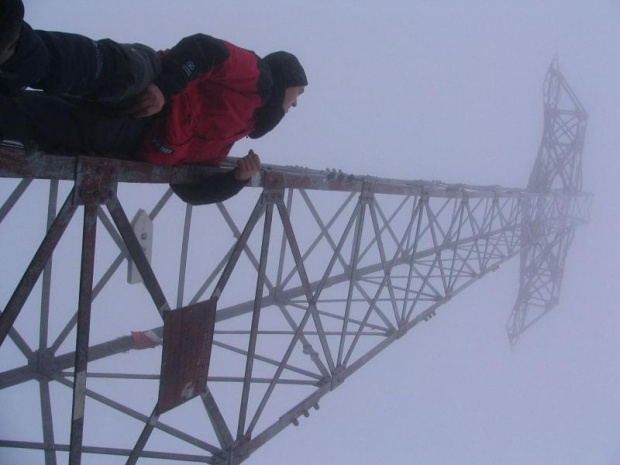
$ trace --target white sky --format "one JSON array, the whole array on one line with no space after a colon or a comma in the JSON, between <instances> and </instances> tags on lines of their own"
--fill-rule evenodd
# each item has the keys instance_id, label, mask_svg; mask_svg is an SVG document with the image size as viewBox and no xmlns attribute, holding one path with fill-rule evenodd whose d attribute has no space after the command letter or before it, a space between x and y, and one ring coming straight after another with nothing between
<instances>
[{"instance_id":1,"label":"white sky","mask_svg":"<svg viewBox=\"0 0 620 465\"><path fill-rule=\"evenodd\" d=\"M558 52L561 69L590 115L584 158L584 187L596 195L592 223L578 230L568 259L560 305L522 338L516 351L510 352L504 326L517 294L518 259L454 299L428 324L418 327L321 401L321 409L282 433L253 455L248 463L342 464L371 465L391 463L450 464L567 464L614 465L620 463L620 402L618 286L613 271L620 258L617 243L618 226L620 121L620 3L611 0L433 1L408 0L384 2L366 0L297 2L266 0L259 2L127 0L26 0L27 20L36 28L75 32L98 38L143 42L157 48L167 48L184 36L201 31L255 51L260 55L282 49L296 53L305 66L311 85L278 129L260 141L241 142L233 152L239 156L252 146L266 163L341 169L355 174L524 187L540 141L542 125L542 82L552 57Z\"/></svg>"}]
</instances>

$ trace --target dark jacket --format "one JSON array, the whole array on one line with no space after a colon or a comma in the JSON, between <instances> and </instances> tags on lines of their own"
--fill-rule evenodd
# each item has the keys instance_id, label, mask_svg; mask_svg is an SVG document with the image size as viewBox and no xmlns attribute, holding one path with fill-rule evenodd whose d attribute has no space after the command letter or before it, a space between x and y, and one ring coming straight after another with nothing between
<instances>
[{"instance_id":1,"label":"dark jacket","mask_svg":"<svg viewBox=\"0 0 620 465\"><path fill-rule=\"evenodd\" d=\"M205 205L224 201L238 193L249 181L239 181L235 179L233 170L228 172L212 174L201 182L190 184L170 184L170 186L177 196L179 196L183 201L192 205Z\"/></svg>"},{"instance_id":2,"label":"dark jacket","mask_svg":"<svg viewBox=\"0 0 620 465\"><path fill-rule=\"evenodd\" d=\"M108 103L119 103L127 96L134 96L145 88L155 74L159 73L157 56L154 50L140 44L120 44L108 39L95 41L82 35L62 32L51 32L32 29L28 23L22 22L17 48L12 57L0 66L0 94L12 96L20 93L27 87L42 90L51 95L67 95L83 97L89 100ZM141 66L138 70L131 67L138 62ZM150 63L150 55L157 63ZM145 81L137 89L140 80Z\"/></svg>"},{"instance_id":3,"label":"dark jacket","mask_svg":"<svg viewBox=\"0 0 620 465\"><path fill-rule=\"evenodd\" d=\"M162 90L167 102L164 108L144 135L141 153L144 160L158 164L174 165L183 164L200 164L217 166L224 160L235 142L252 133L257 121L257 112L271 97L273 84L270 71L266 64L255 54L225 41L201 34L197 34L184 39L172 49L163 53L161 73L154 82Z\"/></svg>"}]
</instances>

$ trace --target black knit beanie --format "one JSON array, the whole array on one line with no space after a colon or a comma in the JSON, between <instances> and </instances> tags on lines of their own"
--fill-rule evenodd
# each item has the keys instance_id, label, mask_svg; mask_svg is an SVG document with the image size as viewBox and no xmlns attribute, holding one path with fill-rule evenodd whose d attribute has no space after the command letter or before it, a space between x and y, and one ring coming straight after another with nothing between
<instances>
[{"instance_id":1,"label":"black knit beanie","mask_svg":"<svg viewBox=\"0 0 620 465\"><path fill-rule=\"evenodd\" d=\"M24 7L21 0L0 0L0 53L12 42L20 32L24 14Z\"/></svg>"},{"instance_id":2,"label":"black knit beanie","mask_svg":"<svg viewBox=\"0 0 620 465\"><path fill-rule=\"evenodd\" d=\"M266 55L263 59L268 65L270 70L276 87L281 87L285 89L289 87L302 86L307 86L308 82L305 72L298 59L293 54L283 51L279 51Z\"/></svg>"},{"instance_id":3,"label":"black knit beanie","mask_svg":"<svg viewBox=\"0 0 620 465\"><path fill-rule=\"evenodd\" d=\"M282 107L286 88L300 86L307 86L308 82L305 72L299 61L293 54L282 51L278 51L265 56L263 60L268 66L271 73L273 82L272 95L265 105L257 110L255 127L249 137L255 139L263 136L274 128L281 120L284 117L285 113Z\"/></svg>"}]
</instances>

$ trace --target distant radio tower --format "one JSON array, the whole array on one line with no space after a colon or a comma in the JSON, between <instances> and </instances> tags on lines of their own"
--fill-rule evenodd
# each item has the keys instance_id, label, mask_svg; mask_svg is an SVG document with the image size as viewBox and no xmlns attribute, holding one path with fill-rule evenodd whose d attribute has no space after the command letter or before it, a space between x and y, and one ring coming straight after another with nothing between
<instances>
[{"instance_id":1,"label":"distant radio tower","mask_svg":"<svg viewBox=\"0 0 620 465\"><path fill-rule=\"evenodd\" d=\"M0 441L6 453L24 453L23 463L104 463L102 455L119 456L128 463L162 463L154 460L236 465L275 435L319 407L319 400L387 347L422 322L432 318L441 305L515 255L522 257L519 293L506 329L513 346L524 332L558 303L564 267L575 227L588 221L592 196L582 192L581 165L587 115L553 61L545 82L545 122L540 150L526 189L390 179L267 165L250 190L224 204L198 208L182 205L169 190L160 199L151 184L197 181L220 169L192 167L174 168L115 160L45 154L4 144L0 150L0 175L7 192L0 210L3 255L0 327L0 398L6 435ZM40 221L40 246L29 249L27 239L37 235L32 225L40 213L48 218ZM145 209L131 223L127 213ZM82 210L83 222L71 219ZM256 203L245 210L249 198Z\"/></svg>"}]
</instances>

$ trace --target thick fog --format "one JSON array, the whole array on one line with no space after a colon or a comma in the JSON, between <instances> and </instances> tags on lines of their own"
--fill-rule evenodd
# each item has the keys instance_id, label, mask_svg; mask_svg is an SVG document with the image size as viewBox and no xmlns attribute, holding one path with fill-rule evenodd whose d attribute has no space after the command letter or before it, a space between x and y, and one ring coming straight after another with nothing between
<instances>
[{"instance_id":1,"label":"thick fog","mask_svg":"<svg viewBox=\"0 0 620 465\"><path fill-rule=\"evenodd\" d=\"M34 28L75 32L95 38L109 37L122 42L141 42L165 50L186 35L202 31L263 55L279 49L296 53L307 71L309 87L276 130L260 140L238 142L231 155L242 156L252 147L266 163L335 169L390 178L439 180L455 183L525 187L537 153L543 126L543 79L556 53L562 71L589 115L583 163L584 189L595 194L591 223L578 229L568 257L559 305L523 336L514 351L509 346L505 326L518 290L519 260L515 259L453 299L429 322L410 332L320 402L321 408L275 437L249 459L250 464L344 464L367 465L405 463L430 465L461 464L567 464L612 465L620 463L619 287L612 271L620 260L618 243L620 115L620 3L610 0L435 1L407 0L384 2L361 0L294 2L279 0L249 1L159 0L26 0L26 19ZM20 451L0 449L0 462L19 463ZM7 431L17 419L0 415L0 431ZM96 457L98 463L105 464L108 457Z\"/></svg>"}]
</instances>

